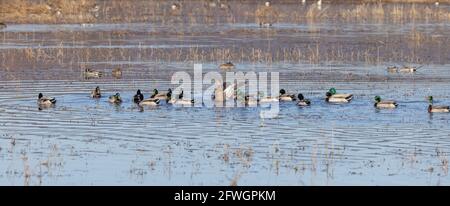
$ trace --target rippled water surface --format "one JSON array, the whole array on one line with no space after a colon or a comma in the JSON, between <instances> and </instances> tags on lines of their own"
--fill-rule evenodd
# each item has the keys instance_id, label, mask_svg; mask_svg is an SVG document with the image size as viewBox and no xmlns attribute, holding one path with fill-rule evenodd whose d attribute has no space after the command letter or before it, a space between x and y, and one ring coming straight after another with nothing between
<instances>
[{"instance_id":1,"label":"rippled water surface","mask_svg":"<svg viewBox=\"0 0 450 206\"><path fill-rule=\"evenodd\" d=\"M291 91L304 92L312 101L312 107L300 108L292 103L281 103L279 117L272 119L262 119L259 115L260 108L177 108L168 105L140 110L131 101L132 93L138 88L167 88L169 81L119 81L105 83L66 81L12 81L2 83L2 92L0 98L1 118L1 184L24 185L24 173L31 173L26 184L73 184L77 185L102 184L185 184L206 185L215 184L228 185L234 179L238 179L239 184L302 185L370 184L448 184L447 169L442 164L450 147L449 114L427 114L425 96L432 91L439 103L447 103L450 87L446 84L422 83L418 84L400 83L341 83L333 85L344 92L353 92L355 100L347 105L328 104L323 101L323 91L332 85L309 82L288 82L281 85ZM95 85L100 85L105 95L121 92L124 102L119 106L111 105L106 98L95 100L89 98L88 93ZM395 110L378 110L373 108L372 97L379 94L397 100L401 106ZM56 107L38 111L35 99L40 90L58 99ZM145 94L149 94L151 89L144 89Z\"/></svg>"},{"instance_id":2,"label":"rippled water surface","mask_svg":"<svg viewBox=\"0 0 450 206\"><path fill-rule=\"evenodd\" d=\"M264 31L253 23L242 22L208 25L197 24L178 26L139 23L121 24L39 24L10 25L1 31L0 52L0 179L0 185L261 185L449 185L448 168L448 155L450 151L450 114L428 114L426 97L433 94L436 104L450 105L448 23L416 22L398 24L362 22L338 24L326 21L313 24L280 23ZM218 70L218 65L228 58L227 53L219 54L221 60L208 61L194 56L199 53L172 48L200 49L252 48L273 52L274 58L267 62L241 59L236 61L236 71L251 72L280 72L280 87L292 93L302 93L313 102L311 106L302 108L291 102L282 102L277 118L262 119L259 112L265 108L244 108L175 107L165 104L155 108L139 108L130 100L137 89L141 89L147 98L155 87L161 90L178 86L169 83L172 74L178 71L192 72L194 63L202 63L204 73ZM324 101L324 94L332 86L340 92L354 94L354 100L348 104L329 104ZM276 58L277 52L287 47L304 49L305 55L294 61L284 61ZM373 98L377 95L398 101L399 107L394 110L378 110L373 107ZM415 74L387 73L386 65L411 65L422 66ZM37 95L41 92L58 100L55 107L39 110L36 103ZM82 79L83 67L93 68L106 73L100 79ZM348 58L342 61L313 56L317 44L317 53L339 48L336 57ZM119 91L125 101L120 105L108 104L107 97ZM89 98L89 92L98 85L105 96L97 100ZM116 79L111 76L111 69L119 65L123 71L122 79ZM407 37L413 29L422 39L412 43ZM119 30L129 33L124 37L102 35ZM300 61L311 52L313 61ZM193 57L184 61L181 54L186 52ZM363 54L378 60L364 62ZM378 45L385 54L376 58ZM144 55L162 57L159 61ZM399 55L391 58L387 50ZM410 61L410 52L417 56Z\"/></svg>"}]
</instances>

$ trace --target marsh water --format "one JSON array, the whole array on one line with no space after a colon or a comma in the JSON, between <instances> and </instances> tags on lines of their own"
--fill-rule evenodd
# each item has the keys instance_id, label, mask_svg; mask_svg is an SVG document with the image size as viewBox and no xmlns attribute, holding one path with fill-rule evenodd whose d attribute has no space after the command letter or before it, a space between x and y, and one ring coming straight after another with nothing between
<instances>
[{"instance_id":1,"label":"marsh water","mask_svg":"<svg viewBox=\"0 0 450 206\"><path fill-rule=\"evenodd\" d=\"M430 21L398 23L388 22L334 22L330 21L306 23L281 22L270 28L260 28L257 24L240 21L233 23L198 24L178 26L163 24L130 23L56 24L12 24L1 31L0 58L0 185L349 185L449 185L448 168L448 154L450 150L450 114L428 114L426 96L433 95L436 104L450 105L449 43L450 25L447 21ZM292 93L302 93L313 102L310 107L298 107L294 102L281 102L279 115L275 118L261 118L258 112L264 108L236 108L179 107L163 104L158 107L141 109L132 102L132 96L140 88L147 98L155 87L161 90L178 87L169 83L173 73L179 71L193 72L194 63L202 64L203 72L220 71L217 66L227 60L233 60L236 65L235 71L280 72L280 87ZM348 104L331 104L324 101L325 92L333 86L338 92L354 94L354 100ZM397 109L380 110L373 107L375 95L398 101ZM35 102L39 92L57 99L55 107L40 110ZM415 73L388 73L386 67L390 65L408 65L423 66ZM102 78L84 79L82 74L83 68L92 68L106 73ZM265 57L229 54L237 51L246 52L248 48L260 49ZM119 91L125 102L119 105L109 104L106 97ZM105 96L97 100L89 98L89 92L98 85ZM286 49L291 52L297 48L305 49L295 57L284 54L279 59L277 53ZM423 36L419 42L412 43L406 38L413 30ZM120 79L111 77L111 70L119 65L124 73ZM110 34L118 31L122 32L124 36Z\"/></svg>"}]
</instances>

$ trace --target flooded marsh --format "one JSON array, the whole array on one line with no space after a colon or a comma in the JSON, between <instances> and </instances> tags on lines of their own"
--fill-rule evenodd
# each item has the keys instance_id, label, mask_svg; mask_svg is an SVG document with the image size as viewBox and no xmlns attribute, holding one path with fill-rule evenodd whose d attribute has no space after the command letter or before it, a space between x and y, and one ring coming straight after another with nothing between
<instances>
[{"instance_id":1,"label":"flooded marsh","mask_svg":"<svg viewBox=\"0 0 450 206\"><path fill-rule=\"evenodd\" d=\"M261 11L264 1L226 1L226 6L213 6L207 1L184 1L178 9L171 9L171 1L95 1L85 0L77 7L82 13L63 9L55 0L48 12L36 1L27 4L29 9L23 12L4 4L7 9L0 13L0 21L8 26L0 30L0 185L449 185L448 164L450 149L450 115L446 113L429 113L427 97L433 95L436 105L450 105L450 4L443 2L438 7L426 1L419 3L390 2L374 3L368 1L363 3L325 1L320 9L313 2L287 1L271 2L275 13L270 13L271 27L261 27L258 22L268 22L268 15ZM182 71L193 74L194 64L202 64L203 74L213 71L223 73L218 66L230 60L235 66L232 71L253 72L279 72L280 87L291 93L301 93L311 101L311 106L300 107L294 102L281 102L277 118L261 118L261 107L178 107L163 103L159 106L141 108L133 102L133 96L139 88L147 99L156 87L160 92L177 86L170 83L173 74ZM332 86L342 93L353 93L353 100L346 105L325 102L325 94ZM57 98L56 105L40 110L36 103L39 93ZM377 95L387 100L395 100L399 106L394 109L376 109L374 99ZM388 66L418 66L417 72L389 72ZM121 104L110 104L107 97L119 92L123 100ZM102 98L90 99L90 93L97 85L102 89ZM87 78L84 74L86 68L101 72L102 76ZM121 75L113 72L118 67Z\"/></svg>"}]
</instances>

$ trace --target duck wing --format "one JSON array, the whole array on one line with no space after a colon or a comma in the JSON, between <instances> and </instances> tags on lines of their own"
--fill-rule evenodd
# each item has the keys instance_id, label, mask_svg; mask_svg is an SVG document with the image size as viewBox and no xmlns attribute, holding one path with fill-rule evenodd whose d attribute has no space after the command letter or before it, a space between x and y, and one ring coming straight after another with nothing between
<instances>
[{"instance_id":1,"label":"duck wing","mask_svg":"<svg viewBox=\"0 0 450 206\"><path fill-rule=\"evenodd\" d=\"M450 109L450 106L432 106L433 109Z\"/></svg>"},{"instance_id":2,"label":"duck wing","mask_svg":"<svg viewBox=\"0 0 450 206\"><path fill-rule=\"evenodd\" d=\"M331 97L336 98L347 98L345 99L349 98L352 98L353 95L351 94L335 94Z\"/></svg>"}]
</instances>

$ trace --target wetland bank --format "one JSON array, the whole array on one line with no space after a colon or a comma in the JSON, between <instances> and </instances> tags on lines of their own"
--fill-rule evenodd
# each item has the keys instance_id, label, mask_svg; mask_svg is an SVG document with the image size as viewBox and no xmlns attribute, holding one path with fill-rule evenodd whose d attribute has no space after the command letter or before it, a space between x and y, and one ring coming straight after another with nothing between
<instances>
[{"instance_id":1,"label":"wetland bank","mask_svg":"<svg viewBox=\"0 0 450 206\"><path fill-rule=\"evenodd\" d=\"M42 1L10 1L1 3L0 21L8 25L0 31L0 185L448 185L448 154L450 150L450 114L428 114L426 97L433 94L438 104L450 105L450 3L442 0L438 6L432 1L416 1L410 4L403 1L338 1L323 1L320 9L314 1L272 1L271 6L276 12L263 13L264 1L184 1L173 10L171 1L52 1L48 6ZM312 101L311 107L302 108L290 103L281 103L278 118L264 119L259 117L259 108L179 108L167 106L142 111L131 101L138 88L148 97L154 88L164 91L175 86L170 84L171 75L180 71L192 73L194 64L203 64L203 72L220 71L219 65L229 61L235 65L234 71L253 72L280 72L280 87L292 93L302 93ZM332 87L355 96L352 102L344 105L325 103L324 93ZM58 101L55 107L39 111L35 100L40 92L56 97ZM373 96L396 100L399 105L395 110L378 110L373 107ZM387 66L421 66L415 73L388 72ZM119 91L124 101L120 106L109 104L105 98ZM98 85L106 96L99 100L89 98L90 91ZM103 72L101 78L83 78L85 68ZM122 68L120 77L111 75L114 68ZM260 27L259 22L273 21L271 27Z\"/></svg>"}]
</instances>

